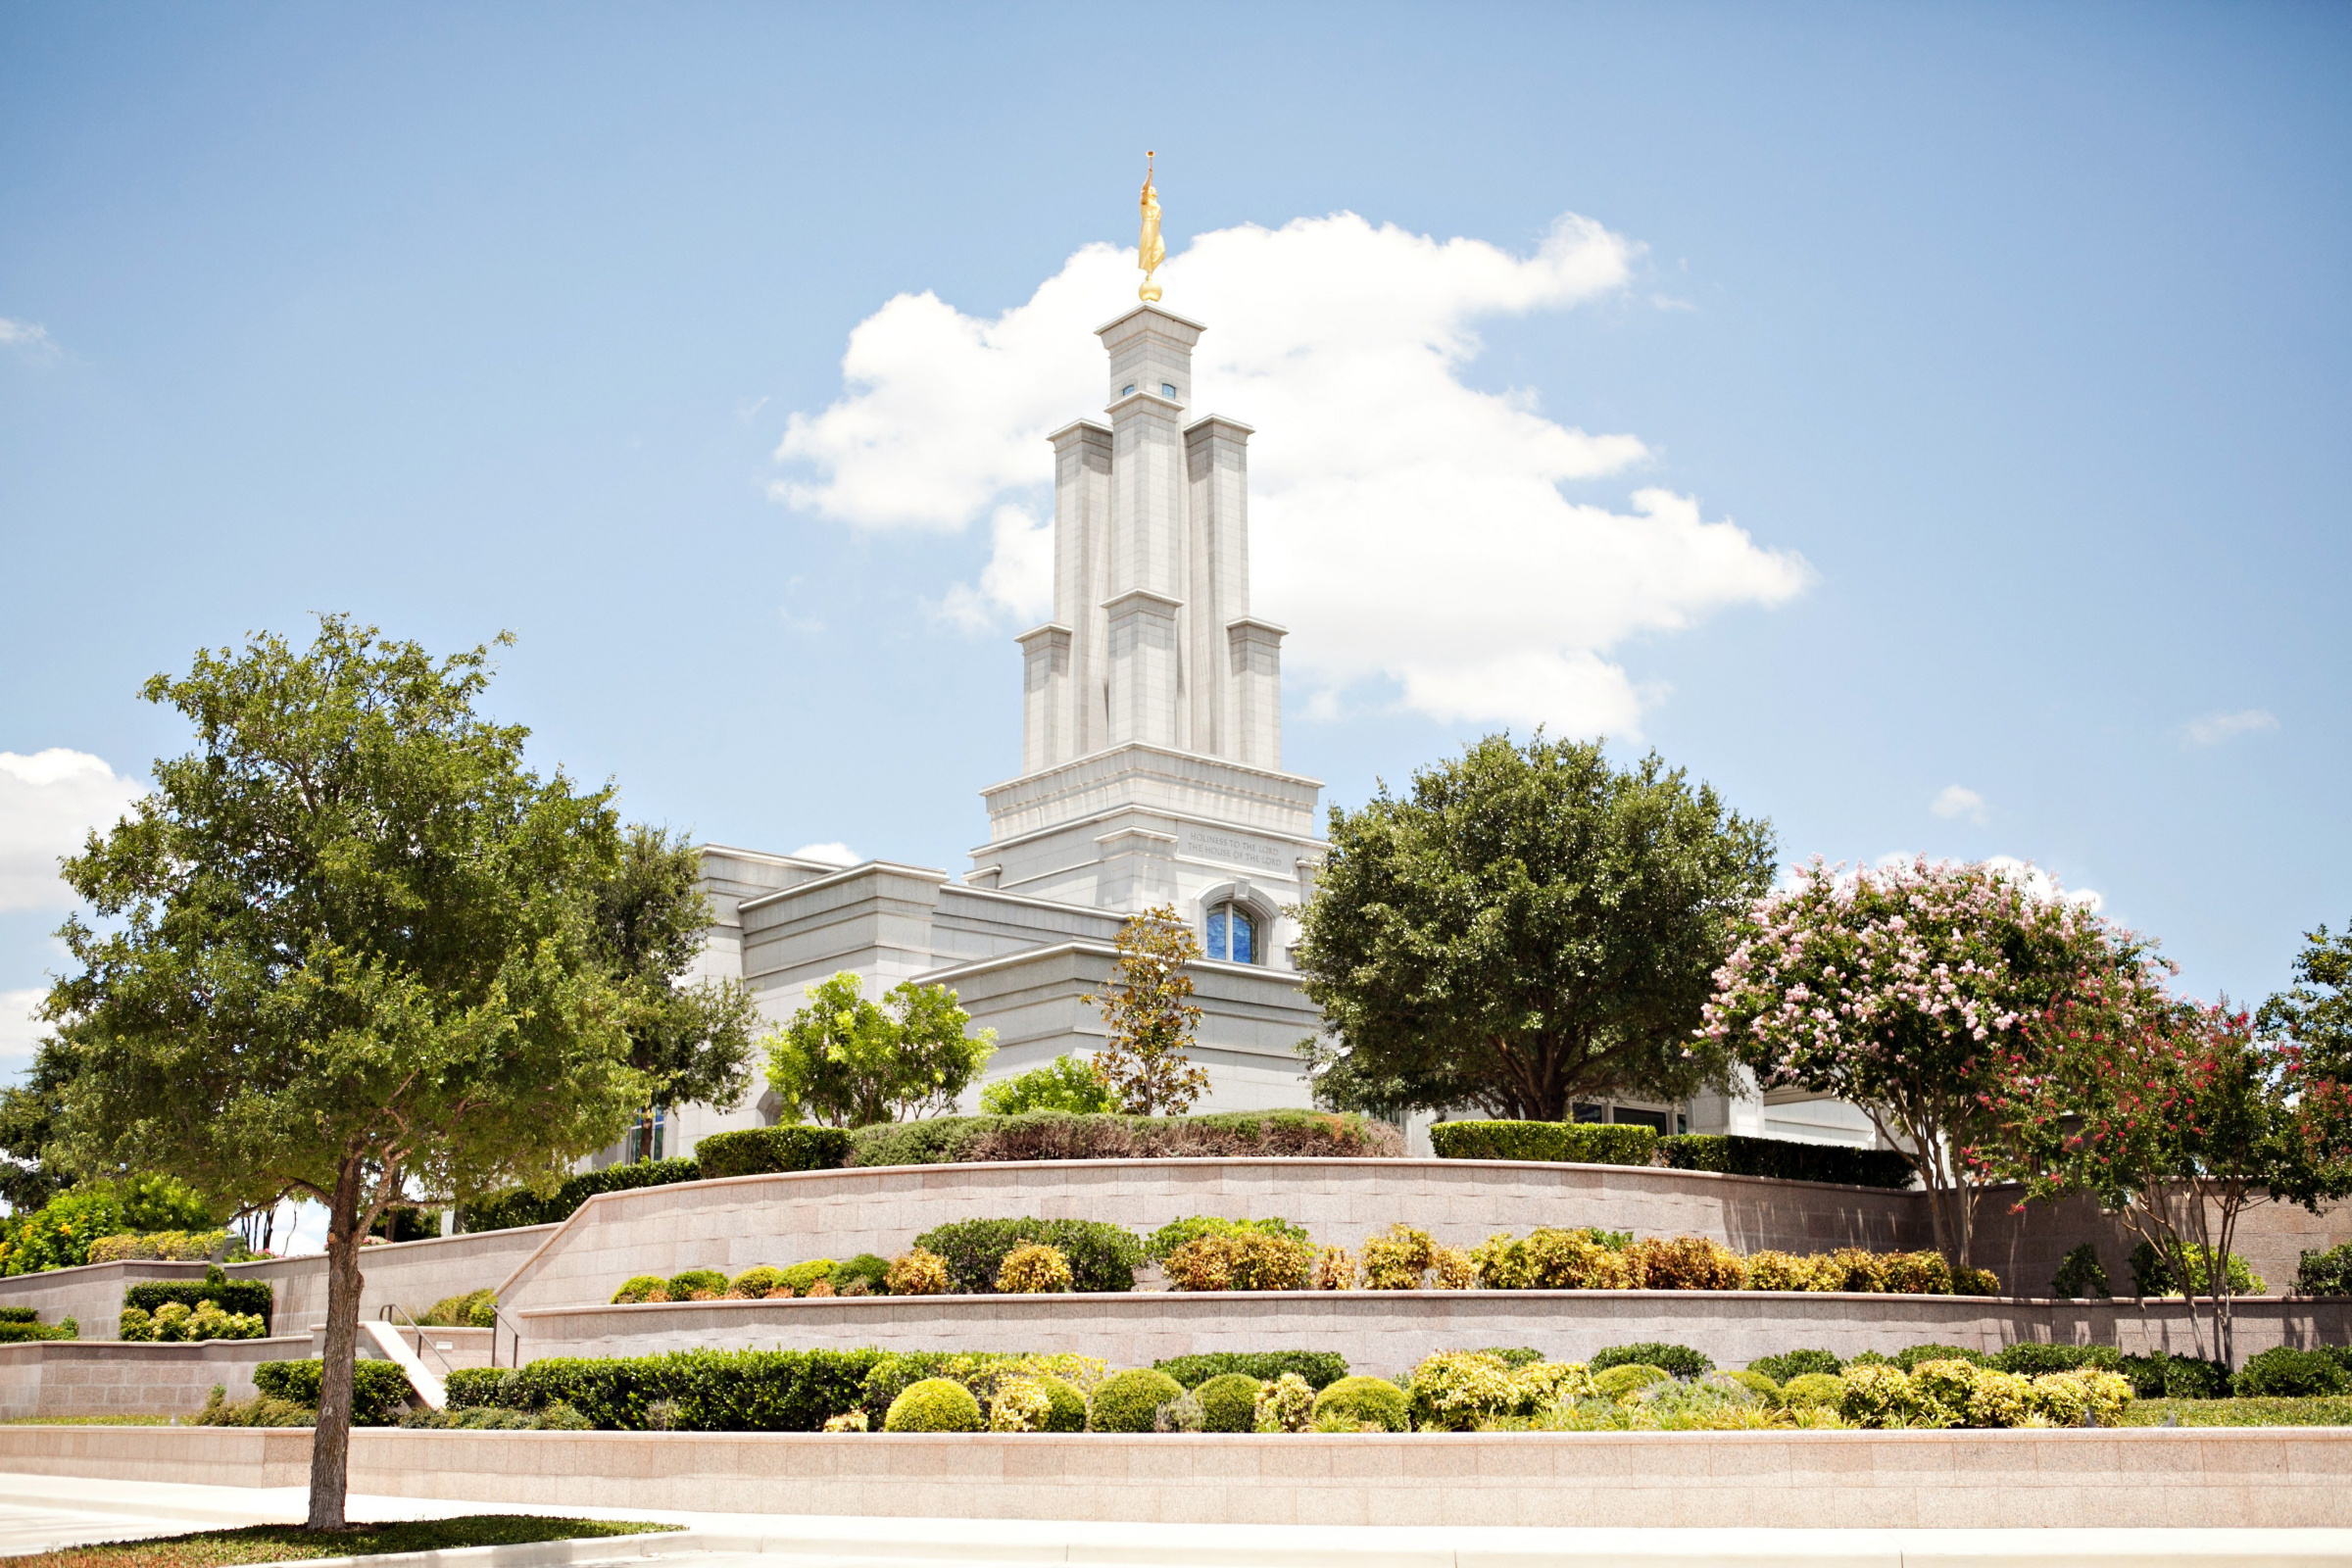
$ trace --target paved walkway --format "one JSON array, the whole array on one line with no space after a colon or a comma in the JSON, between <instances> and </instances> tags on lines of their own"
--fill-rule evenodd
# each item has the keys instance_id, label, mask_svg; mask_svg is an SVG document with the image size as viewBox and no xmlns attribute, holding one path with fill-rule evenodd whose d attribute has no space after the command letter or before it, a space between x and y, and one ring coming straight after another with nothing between
<instances>
[{"instance_id":1,"label":"paved walkway","mask_svg":"<svg viewBox=\"0 0 2352 1568\"><path fill-rule=\"evenodd\" d=\"M2094 1530L2000 1531L1506 1529L1150 1525L980 1519L799 1517L513 1505L353 1494L347 1512L357 1523L430 1518L490 1511L685 1524L708 1544L692 1568L908 1568L918 1564L986 1563L999 1568L1053 1564L1117 1568L1530 1568L1550 1564L1592 1568L2290 1568L2352 1565L2352 1530ZM307 1508L302 1489L243 1489L0 1473L0 1557L221 1526L299 1522ZM533 1547L467 1552L473 1568L494 1568Z\"/></svg>"}]
</instances>

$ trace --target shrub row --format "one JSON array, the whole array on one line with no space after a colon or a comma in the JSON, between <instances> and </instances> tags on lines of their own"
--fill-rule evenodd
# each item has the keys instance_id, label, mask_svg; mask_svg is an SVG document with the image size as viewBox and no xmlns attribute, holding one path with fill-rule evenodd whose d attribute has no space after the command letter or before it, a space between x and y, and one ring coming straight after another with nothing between
<instances>
[{"instance_id":1,"label":"shrub row","mask_svg":"<svg viewBox=\"0 0 2352 1568\"><path fill-rule=\"evenodd\" d=\"M489 1287L439 1299L415 1318L418 1326L492 1328L496 1322L496 1292Z\"/></svg>"},{"instance_id":2,"label":"shrub row","mask_svg":"<svg viewBox=\"0 0 2352 1568\"><path fill-rule=\"evenodd\" d=\"M1629 1240L1620 1233L1540 1228L1522 1240L1498 1232L1468 1254L1480 1285L1487 1289L1658 1290L1752 1290L1934 1295L1995 1295L2001 1287L1991 1271L1974 1268L1954 1271L1937 1251L1875 1252L1857 1248L1807 1256L1769 1250L1743 1256L1708 1239L1692 1236Z\"/></svg>"},{"instance_id":3,"label":"shrub row","mask_svg":"<svg viewBox=\"0 0 2352 1568\"><path fill-rule=\"evenodd\" d=\"M1348 1375L1348 1361L1337 1352L1296 1350L1267 1352L1206 1352L1157 1361L1152 1368L1169 1376L1187 1390L1196 1389L1215 1378L1240 1376L1266 1383L1287 1374L1296 1375L1318 1392Z\"/></svg>"},{"instance_id":4,"label":"shrub row","mask_svg":"<svg viewBox=\"0 0 2352 1568\"><path fill-rule=\"evenodd\" d=\"M1008 1254L1025 1246L1040 1245L1056 1250L1068 1264L1071 1290L1084 1294L1132 1292L1136 1268L1144 1261L1144 1245L1126 1228L1102 1222L1071 1219L1054 1220L1026 1218L969 1220L939 1226L917 1237L915 1248L944 1261L951 1291L957 1294L994 1294Z\"/></svg>"},{"instance_id":5,"label":"shrub row","mask_svg":"<svg viewBox=\"0 0 2352 1568\"><path fill-rule=\"evenodd\" d=\"M1494 1120L1435 1123L1429 1130L1433 1148L1440 1158L1515 1160L1642 1166L1652 1164L1659 1139L1656 1129L1636 1125Z\"/></svg>"},{"instance_id":6,"label":"shrub row","mask_svg":"<svg viewBox=\"0 0 2352 1568\"><path fill-rule=\"evenodd\" d=\"M2300 1254L2295 1289L2299 1296L2352 1296L2352 1241L2324 1250L2305 1250Z\"/></svg>"},{"instance_id":7,"label":"shrub row","mask_svg":"<svg viewBox=\"0 0 2352 1568\"><path fill-rule=\"evenodd\" d=\"M9 1304L0 1306L0 1324L29 1324L38 1322L38 1309L30 1306Z\"/></svg>"},{"instance_id":8,"label":"shrub row","mask_svg":"<svg viewBox=\"0 0 2352 1568\"><path fill-rule=\"evenodd\" d=\"M861 1254L845 1262L819 1258L780 1268L766 1265L756 1266L731 1279L715 1269L691 1269L666 1279L657 1276L636 1276L623 1283L610 1299L613 1304L722 1299L787 1298L880 1294L885 1290L890 1263L874 1254Z\"/></svg>"},{"instance_id":9,"label":"shrub row","mask_svg":"<svg viewBox=\"0 0 2352 1568\"><path fill-rule=\"evenodd\" d=\"M156 1308L152 1314L138 1306L126 1306L119 1316L118 1337L125 1342L191 1343L207 1341L256 1339L265 1337L267 1327L261 1314L224 1311L217 1302L205 1301L192 1308L180 1301L169 1301Z\"/></svg>"},{"instance_id":10,"label":"shrub row","mask_svg":"<svg viewBox=\"0 0 2352 1568\"><path fill-rule=\"evenodd\" d=\"M507 1193L465 1207L460 1214L460 1229L467 1234L558 1222L567 1218L590 1199L605 1193L631 1190L702 1179L702 1172L694 1159L674 1158L619 1164L570 1177L543 1198L525 1189Z\"/></svg>"},{"instance_id":11,"label":"shrub row","mask_svg":"<svg viewBox=\"0 0 2352 1568\"><path fill-rule=\"evenodd\" d=\"M177 1303L191 1310L210 1303L224 1313L259 1316L267 1332L272 1313L272 1287L267 1280L236 1280L210 1276L204 1281L151 1281L135 1283L125 1289L123 1298L125 1309L136 1309L152 1315L168 1304Z\"/></svg>"},{"instance_id":12,"label":"shrub row","mask_svg":"<svg viewBox=\"0 0 2352 1568\"><path fill-rule=\"evenodd\" d=\"M843 1129L804 1125L784 1125L723 1133L706 1137L696 1144L694 1160L703 1179L837 1168L846 1163L853 1146L853 1133Z\"/></svg>"},{"instance_id":13,"label":"shrub row","mask_svg":"<svg viewBox=\"0 0 2352 1568\"><path fill-rule=\"evenodd\" d=\"M42 1325L29 1316L31 1309L21 1309L29 1314L24 1318L0 1318L0 1344L45 1341L71 1341L78 1338L78 1326L75 1319L69 1316L56 1325Z\"/></svg>"},{"instance_id":14,"label":"shrub row","mask_svg":"<svg viewBox=\"0 0 2352 1568\"><path fill-rule=\"evenodd\" d=\"M1749 1368L1784 1384L1805 1374L1838 1374L1856 1365L1886 1364L1910 1373L1927 1360L1961 1359L1991 1370L2030 1376L2080 1370L2111 1371L2126 1377L2139 1398L2210 1399L2230 1396L2233 1381L2228 1368L2216 1361L2164 1352L2125 1355L2116 1347L2060 1345L2020 1342L1992 1353L1936 1344L1917 1345L1890 1356L1867 1351L1847 1360L1822 1349L1798 1349L1751 1362Z\"/></svg>"},{"instance_id":15,"label":"shrub row","mask_svg":"<svg viewBox=\"0 0 2352 1568\"><path fill-rule=\"evenodd\" d=\"M1891 1150L1860 1149L1739 1135L1674 1135L1657 1140L1658 1162L1669 1168L1779 1179L1810 1181L1893 1190L1909 1189L1915 1176L1906 1157Z\"/></svg>"},{"instance_id":16,"label":"shrub row","mask_svg":"<svg viewBox=\"0 0 2352 1568\"><path fill-rule=\"evenodd\" d=\"M1177 1117L1146 1117L1036 1111L1010 1116L947 1117L857 1129L849 1165L864 1167L968 1162L1164 1157L1259 1156L1333 1157L1396 1156L1402 1152L1401 1137L1391 1124L1349 1113L1276 1110Z\"/></svg>"},{"instance_id":17,"label":"shrub row","mask_svg":"<svg viewBox=\"0 0 2352 1568\"><path fill-rule=\"evenodd\" d=\"M353 1424L378 1426L393 1424L412 1392L406 1375L397 1364L380 1359L362 1359L354 1362ZM316 1411L320 1396L322 1362L317 1359L260 1362L252 1374L259 1395Z\"/></svg>"},{"instance_id":18,"label":"shrub row","mask_svg":"<svg viewBox=\"0 0 2352 1568\"><path fill-rule=\"evenodd\" d=\"M819 1430L828 1418L862 1407L864 1378L883 1357L880 1351L686 1350L634 1358L547 1358L517 1369L466 1369L452 1373L447 1384L453 1405L490 1405L535 1413L558 1403L569 1405L597 1429L643 1430L810 1432Z\"/></svg>"},{"instance_id":19,"label":"shrub row","mask_svg":"<svg viewBox=\"0 0 2352 1568\"><path fill-rule=\"evenodd\" d=\"M169 1260L185 1261L221 1260L228 1256L233 1243L229 1232L223 1229L207 1232L172 1231L105 1236L95 1239L90 1246L89 1260L92 1264L129 1260Z\"/></svg>"}]
</instances>

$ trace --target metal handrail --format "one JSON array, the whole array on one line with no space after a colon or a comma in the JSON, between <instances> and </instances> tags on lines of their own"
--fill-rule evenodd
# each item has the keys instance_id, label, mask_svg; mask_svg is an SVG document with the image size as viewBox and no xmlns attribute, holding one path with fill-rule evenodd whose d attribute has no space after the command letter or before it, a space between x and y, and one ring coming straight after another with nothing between
<instances>
[{"instance_id":1,"label":"metal handrail","mask_svg":"<svg viewBox=\"0 0 2352 1568\"><path fill-rule=\"evenodd\" d=\"M511 1366L519 1367L520 1327L495 1299L491 1304L494 1317L490 1364L494 1369L500 1365L498 1357L498 1328L503 1324L513 1338L514 1359Z\"/></svg>"},{"instance_id":2,"label":"metal handrail","mask_svg":"<svg viewBox=\"0 0 2352 1568\"><path fill-rule=\"evenodd\" d=\"M379 1309L379 1320L393 1322L395 1312L403 1324L416 1336L416 1347L419 1356L429 1348L436 1360L440 1362L444 1380L456 1370L438 1348L427 1342L425 1326L417 1324L404 1309L393 1303L387 1303Z\"/></svg>"}]
</instances>

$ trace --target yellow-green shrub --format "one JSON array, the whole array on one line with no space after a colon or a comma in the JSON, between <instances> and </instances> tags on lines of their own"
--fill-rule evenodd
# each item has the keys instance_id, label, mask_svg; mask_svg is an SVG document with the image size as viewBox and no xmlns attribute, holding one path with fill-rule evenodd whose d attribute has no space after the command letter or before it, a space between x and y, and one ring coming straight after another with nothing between
<instances>
[{"instance_id":1,"label":"yellow-green shrub","mask_svg":"<svg viewBox=\"0 0 2352 1568\"><path fill-rule=\"evenodd\" d=\"M1840 1416L1856 1425L1874 1428L1951 1424L1949 1417L1928 1405L1910 1376L1890 1364L1860 1363L1851 1365L1843 1376L1844 1391L1839 1405Z\"/></svg>"},{"instance_id":2,"label":"yellow-green shrub","mask_svg":"<svg viewBox=\"0 0 2352 1568\"><path fill-rule=\"evenodd\" d=\"M1253 1431L1256 1402L1265 1386L1261 1380L1238 1373L1227 1373L1204 1381L1193 1391L1202 1407L1204 1432L1241 1433Z\"/></svg>"},{"instance_id":3,"label":"yellow-green shrub","mask_svg":"<svg viewBox=\"0 0 2352 1568\"><path fill-rule=\"evenodd\" d=\"M1262 1232L1202 1236L1170 1251L1163 1264L1167 1276L1180 1290L1195 1291L1258 1290L1299 1290L1308 1287L1318 1254L1312 1244Z\"/></svg>"},{"instance_id":4,"label":"yellow-green shrub","mask_svg":"<svg viewBox=\"0 0 2352 1568\"><path fill-rule=\"evenodd\" d=\"M1836 1409L1842 1405L1845 1386L1841 1375L1830 1373L1805 1373L1790 1379L1781 1386L1780 1396L1784 1405L1793 1408L1819 1408Z\"/></svg>"},{"instance_id":5,"label":"yellow-green shrub","mask_svg":"<svg viewBox=\"0 0 2352 1568\"><path fill-rule=\"evenodd\" d=\"M950 1275L945 1259L919 1247L892 1260L887 1277L888 1294L895 1296L926 1296L947 1294L950 1289Z\"/></svg>"},{"instance_id":6,"label":"yellow-green shrub","mask_svg":"<svg viewBox=\"0 0 2352 1568\"><path fill-rule=\"evenodd\" d=\"M610 1299L612 1304L629 1304L665 1301L669 1299L668 1281L659 1276L644 1275L630 1278L617 1289Z\"/></svg>"},{"instance_id":7,"label":"yellow-green shrub","mask_svg":"<svg viewBox=\"0 0 2352 1568\"><path fill-rule=\"evenodd\" d=\"M1356 1277L1355 1257L1346 1249L1336 1246L1324 1246L1317 1250L1313 1267L1312 1288L1319 1291L1353 1289Z\"/></svg>"},{"instance_id":8,"label":"yellow-green shrub","mask_svg":"<svg viewBox=\"0 0 2352 1568\"><path fill-rule=\"evenodd\" d=\"M995 1284L997 1291L1004 1294L1045 1294L1069 1292L1073 1287L1073 1274L1067 1258L1058 1249L1043 1244L1028 1244L1014 1249L1004 1256Z\"/></svg>"},{"instance_id":9,"label":"yellow-green shrub","mask_svg":"<svg viewBox=\"0 0 2352 1568\"><path fill-rule=\"evenodd\" d=\"M1629 1363L1610 1367L1592 1376L1595 1396L1620 1401L1630 1398L1651 1385L1671 1381L1673 1375L1660 1368L1644 1364Z\"/></svg>"},{"instance_id":10,"label":"yellow-green shrub","mask_svg":"<svg viewBox=\"0 0 2352 1568\"><path fill-rule=\"evenodd\" d=\"M2117 1373L2085 1369L2076 1371L2045 1374L2032 1378L2027 1399L2031 1411L2053 1426L2082 1426L2087 1417L2103 1426L2116 1424L2134 1396L2130 1381Z\"/></svg>"},{"instance_id":11,"label":"yellow-green shrub","mask_svg":"<svg viewBox=\"0 0 2352 1568\"><path fill-rule=\"evenodd\" d=\"M1362 1425L1373 1425L1390 1432L1403 1432L1409 1429L1409 1399L1404 1391L1387 1380L1368 1376L1351 1376L1338 1380L1317 1395L1311 1407L1311 1417L1318 1421L1334 1416Z\"/></svg>"},{"instance_id":12,"label":"yellow-green shrub","mask_svg":"<svg viewBox=\"0 0 2352 1568\"><path fill-rule=\"evenodd\" d=\"M1185 1390L1165 1374L1152 1369L1133 1369L1112 1374L1095 1390L1091 1404L1090 1431L1132 1434L1152 1432L1158 1408L1183 1396Z\"/></svg>"},{"instance_id":13,"label":"yellow-green shrub","mask_svg":"<svg viewBox=\"0 0 2352 1568\"><path fill-rule=\"evenodd\" d=\"M771 1266L759 1265L736 1277L730 1284L727 1295L731 1299L755 1299L765 1298L781 1290L786 1297L795 1294L783 1284L783 1272Z\"/></svg>"},{"instance_id":14,"label":"yellow-green shrub","mask_svg":"<svg viewBox=\"0 0 2352 1568\"><path fill-rule=\"evenodd\" d=\"M1747 1267L1737 1253L1707 1238L1687 1235L1670 1239L1651 1238L1634 1242L1627 1250L1627 1262L1643 1280L1643 1288L1655 1290L1739 1290L1746 1284Z\"/></svg>"},{"instance_id":15,"label":"yellow-green shrub","mask_svg":"<svg viewBox=\"0 0 2352 1568\"><path fill-rule=\"evenodd\" d=\"M1637 1288L1641 1281L1631 1258L1599 1242L1590 1230L1539 1228L1522 1241L1500 1232L1474 1249L1470 1258L1482 1284L1489 1289L1591 1290Z\"/></svg>"},{"instance_id":16,"label":"yellow-green shrub","mask_svg":"<svg viewBox=\"0 0 2352 1568\"><path fill-rule=\"evenodd\" d=\"M1315 1392L1297 1372L1285 1372L1264 1386L1253 1406L1252 1427L1258 1433L1294 1433L1307 1430L1313 1419Z\"/></svg>"},{"instance_id":17,"label":"yellow-green shrub","mask_svg":"<svg viewBox=\"0 0 2352 1568\"><path fill-rule=\"evenodd\" d=\"M1363 1286L1373 1290L1409 1290L1419 1288L1433 1260L1433 1241L1426 1232L1399 1223L1364 1242L1358 1256Z\"/></svg>"},{"instance_id":18,"label":"yellow-green shrub","mask_svg":"<svg viewBox=\"0 0 2352 1568\"><path fill-rule=\"evenodd\" d=\"M1043 1430L1053 1408L1053 1400L1041 1380L1029 1376L1013 1376L1000 1382L989 1403L989 1430L997 1432L1035 1432Z\"/></svg>"},{"instance_id":19,"label":"yellow-green shrub","mask_svg":"<svg viewBox=\"0 0 2352 1568\"><path fill-rule=\"evenodd\" d=\"M886 1433L976 1432L983 1429L984 1424L978 1402L970 1391L961 1384L944 1377L921 1380L902 1392L890 1404L884 1424Z\"/></svg>"}]
</instances>

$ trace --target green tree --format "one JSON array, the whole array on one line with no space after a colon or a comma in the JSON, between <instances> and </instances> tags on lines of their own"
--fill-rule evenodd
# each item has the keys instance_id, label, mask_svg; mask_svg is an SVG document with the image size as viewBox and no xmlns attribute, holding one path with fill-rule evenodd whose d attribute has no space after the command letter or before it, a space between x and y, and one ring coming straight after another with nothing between
<instances>
[{"instance_id":1,"label":"green tree","mask_svg":"<svg viewBox=\"0 0 2352 1568\"><path fill-rule=\"evenodd\" d=\"M845 970L816 985L789 1023L766 1039L767 1081L782 1100L786 1121L808 1119L833 1126L856 1127L950 1110L995 1053L993 1028L967 1037L968 1016L948 988L905 982L890 990L879 1004L866 998L858 974Z\"/></svg>"},{"instance_id":2,"label":"green tree","mask_svg":"<svg viewBox=\"0 0 2352 1568\"><path fill-rule=\"evenodd\" d=\"M197 733L193 752L156 764L156 788L126 819L65 864L66 880L108 923L62 928L78 970L52 988L46 1012L73 1032L78 1063L66 1093L66 1140L74 1164L171 1170L224 1208L300 1193L325 1205L328 1305L308 1516L313 1529L343 1526L363 1239L384 1206L405 1197L446 1204L521 1182L552 1186L571 1160L612 1140L645 1097L644 1080L627 1066L622 1000L595 947L594 899L619 864L619 835L607 791L577 793L561 771L544 780L522 765L525 730L477 717L473 706L488 681L486 648L434 661L420 648L326 615L307 653L261 633L239 651L200 652L185 678L154 677L143 696L184 713Z\"/></svg>"},{"instance_id":3,"label":"green tree","mask_svg":"<svg viewBox=\"0 0 2352 1568\"><path fill-rule=\"evenodd\" d=\"M65 1088L73 1076L74 1064L70 1046L54 1035L42 1041L23 1082L0 1093L0 1200L7 1204L13 1216L21 1218L34 1212L74 1184L71 1175L60 1163L59 1122L63 1111Z\"/></svg>"},{"instance_id":4,"label":"green tree","mask_svg":"<svg viewBox=\"0 0 2352 1568\"><path fill-rule=\"evenodd\" d=\"M730 1110L740 1103L749 1085L755 1007L747 987L731 980L707 980L692 987L678 984L696 960L713 916L700 886L700 854L681 836L673 840L661 828L630 826L622 844L618 870L596 891L595 923L598 950L617 979L631 1065L646 1079L649 1097L638 1117L640 1156L652 1158L651 1129L658 1112L684 1103L708 1103Z\"/></svg>"},{"instance_id":5,"label":"green tree","mask_svg":"<svg viewBox=\"0 0 2352 1568\"><path fill-rule=\"evenodd\" d=\"M1085 1114L1109 1112L1115 1108L1110 1091L1086 1057L1065 1054L1047 1064L985 1086L981 1095L982 1109L991 1114L1012 1115L1035 1110L1052 1110Z\"/></svg>"},{"instance_id":6,"label":"green tree","mask_svg":"<svg viewBox=\"0 0 2352 1568\"><path fill-rule=\"evenodd\" d=\"M2284 1037L2302 1059L2307 1071L2340 1080L2352 1080L2352 924L2336 936L2324 924L2306 935L2306 947L2295 961L2295 985L2264 1002L2256 1022L2266 1034Z\"/></svg>"},{"instance_id":7,"label":"green tree","mask_svg":"<svg viewBox=\"0 0 2352 1568\"><path fill-rule=\"evenodd\" d=\"M1676 1101L1723 1078L1728 1053L1693 1034L1736 920L1771 881L1775 851L1769 823L1742 817L1653 754L1628 769L1610 765L1599 745L1546 741L1540 733L1524 749L1497 735L1417 774L1402 800L1383 788L1360 811L1330 810L1330 855L1303 908L1296 960L1337 1042L1308 1051L1322 1103L1376 1112L1473 1105L1498 1117L1564 1121L1578 1099L1619 1092Z\"/></svg>"},{"instance_id":8,"label":"green tree","mask_svg":"<svg viewBox=\"0 0 2352 1568\"><path fill-rule=\"evenodd\" d=\"M1195 988L1183 965L1202 956L1197 935L1168 906L1130 916L1117 939L1116 988L1106 994L1081 998L1100 1005L1107 1026L1106 1044L1092 1059L1092 1068L1121 1111L1133 1115L1183 1114L1208 1086L1208 1075L1186 1054L1201 1009L1188 1002Z\"/></svg>"}]
</instances>

